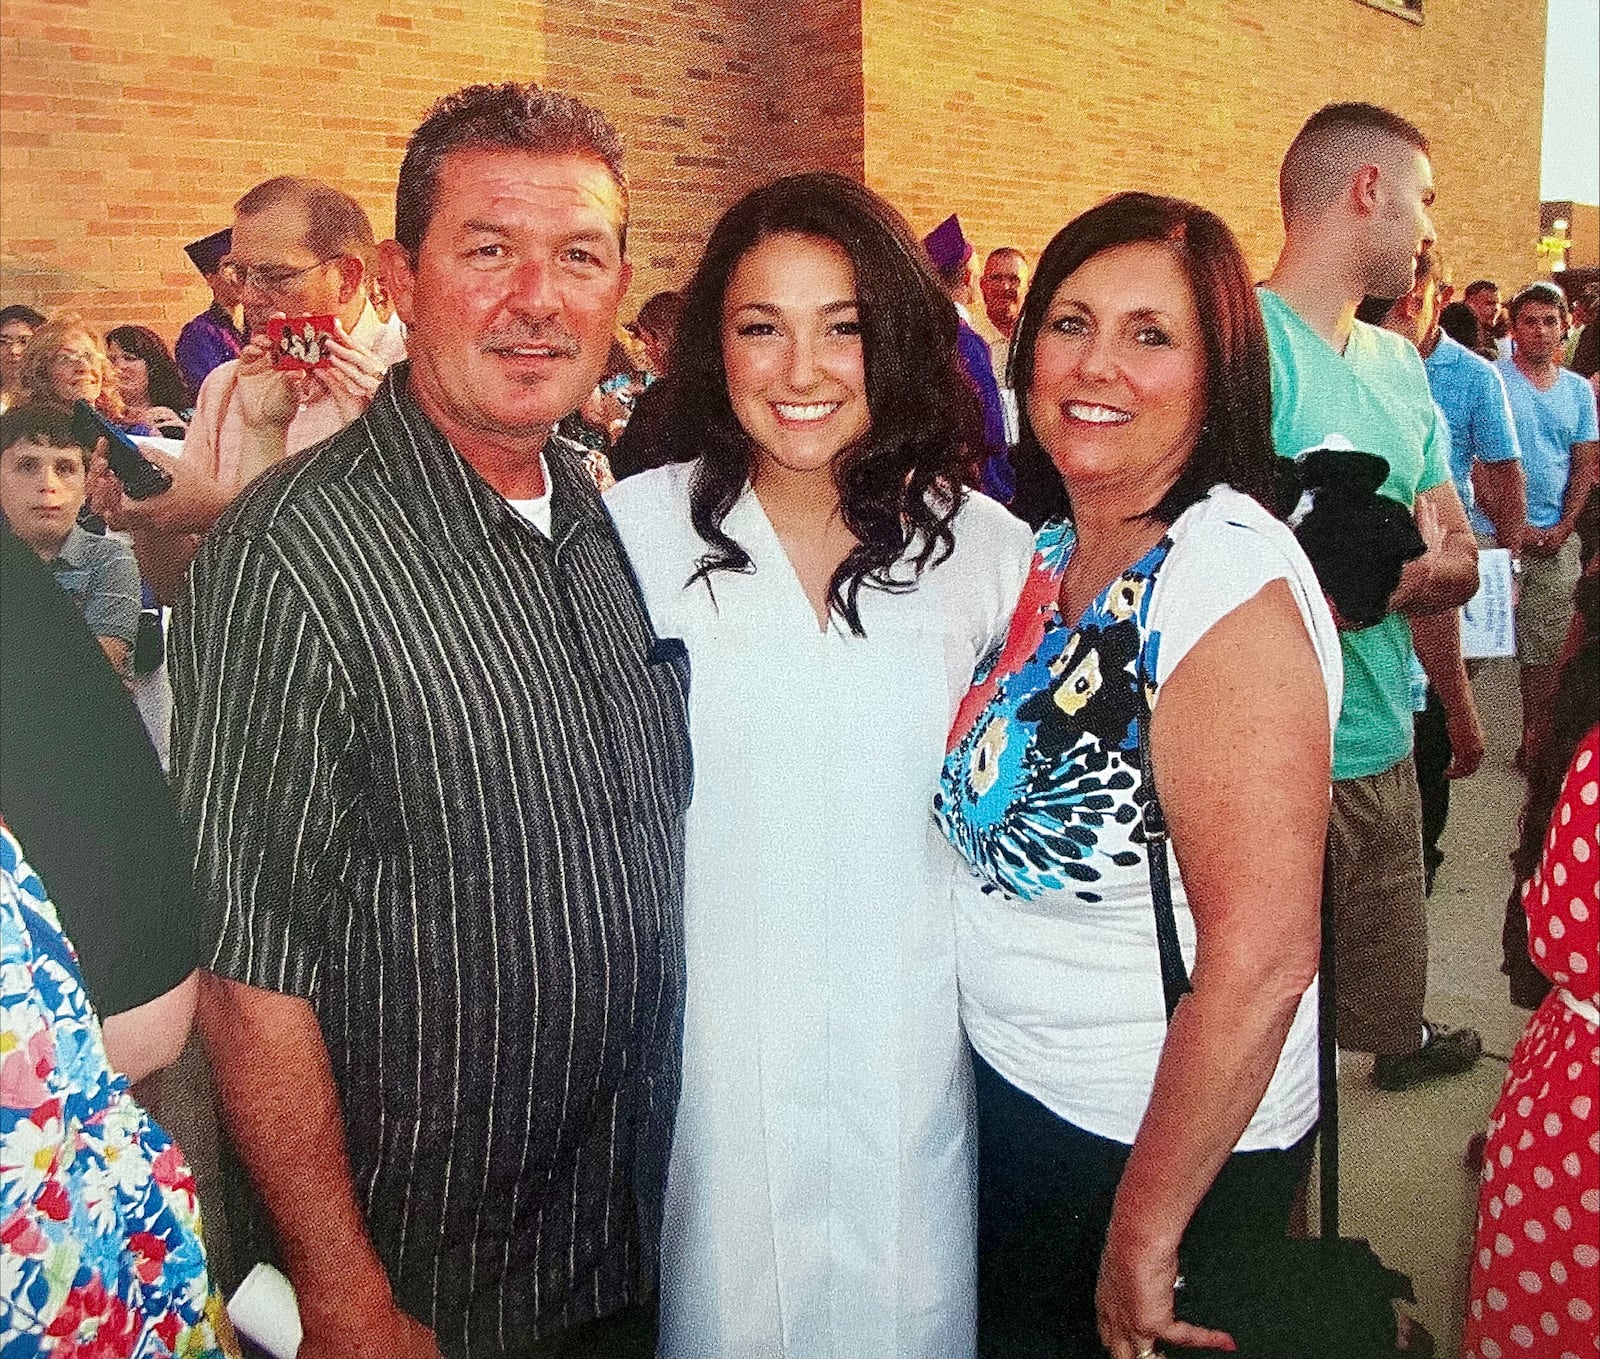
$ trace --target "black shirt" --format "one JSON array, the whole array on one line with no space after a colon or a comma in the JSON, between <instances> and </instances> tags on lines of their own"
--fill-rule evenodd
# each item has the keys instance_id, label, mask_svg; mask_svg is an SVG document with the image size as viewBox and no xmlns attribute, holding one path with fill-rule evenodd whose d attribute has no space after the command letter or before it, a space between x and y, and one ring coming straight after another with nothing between
<instances>
[{"instance_id":1,"label":"black shirt","mask_svg":"<svg viewBox=\"0 0 1600 1359\"><path fill-rule=\"evenodd\" d=\"M479 478L410 400L400 363L356 424L256 481L211 535L191 569L175 627L176 741L181 810L192 826L216 972L310 1000L321 1023L344 1111L354 1187L400 1306L436 1330L446 1355L514 1354L530 1340L647 1297L654 1283L661 1190L677 1088L682 994L682 818L690 790L686 658L654 637L623 550L573 447L552 438L545 451L552 482L553 545Z\"/></svg>"},{"instance_id":2,"label":"black shirt","mask_svg":"<svg viewBox=\"0 0 1600 1359\"><path fill-rule=\"evenodd\" d=\"M181 831L161 769L131 699L69 597L36 555L0 522L0 815L13 831L50 894L75 949L97 1013L103 1018L148 1003L178 984L199 965L199 913L187 872L193 850Z\"/></svg>"}]
</instances>

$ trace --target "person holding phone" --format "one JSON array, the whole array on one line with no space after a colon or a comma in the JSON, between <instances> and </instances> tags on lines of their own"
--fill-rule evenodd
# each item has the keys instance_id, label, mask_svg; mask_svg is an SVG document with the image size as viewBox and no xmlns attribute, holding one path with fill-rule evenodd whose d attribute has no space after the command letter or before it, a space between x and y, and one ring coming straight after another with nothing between
<instances>
[{"instance_id":1,"label":"person holding phone","mask_svg":"<svg viewBox=\"0 0 1600 1359\"><path fill-rule=\"evenodd\" d=\"M181 459L155 459L174 476L170 492L135 504L124 498L114 478L97 463L90 504L113 527L131 530L143 570L163 601L170 601L200 539L240 489L273 464L339 432L363 414L389 366L405 356L400 326L380 321L369 300L369 282L376 257L374 234L365 210L349 195L316 179L282 176L255 186L236 203L230 255L219 268L239 289L251 338L238 357L215 368L201 386ZM312 369L276 368L268 323L274 318L332 317L327 363Z\"/></svg>"}]
</instances>

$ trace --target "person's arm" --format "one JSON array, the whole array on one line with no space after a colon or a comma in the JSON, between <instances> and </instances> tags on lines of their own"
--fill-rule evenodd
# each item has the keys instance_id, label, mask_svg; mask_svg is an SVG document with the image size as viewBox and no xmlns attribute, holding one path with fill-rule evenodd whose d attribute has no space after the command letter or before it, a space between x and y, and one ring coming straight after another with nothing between
<instances>
[{"instance_id":1,"label":"person's arm","mask_svg":"<svg viewBox=\"0 0 1600 1359\"><path fill-rule=\"evenodd\" d=\"M1471 474L1476 500L1493 527L1498 545L1511 551L1514 556L1519 555L1528 531L1526 508L1526 478L1519 458L1496 462L1474 461Z\"/></svg>"},{"instance_id":2,"label":"person's arm","mask_svg":"<svg viewBox=\"0 0 1600 1359\"><path fill-rule=\"evenodd\" d=\"M122 637L96 636L97 642L112 668L120 677L127 678L131 648L129 643Z\"/></svg>"},{"instance_id":3,"label":"person's arm","mask_svg":"<svg viewBox=\"0 0 1600 1359\"><path fill-rule=\"evenodd\" d=\"M144 1004L103 1018L102 1031L108 1060L113 1068L136 1082L171 1065L183 1050L194 1016L199 972L191 973L172 989Z\"/></svg>"},{"instance_id":4,"label":"person's arm","mask_svg":"<svg viewBox=\"0 0 1600 1359\"><path fill-rule=\"evenodd\" d=\"M1274 581L1207 630L1162 686L1150 732L1156 779L1198 936L1191 991L1180 1003L1167 1034L1150 1101L1115 1198L1097 1294L1101 1335L1115 1359L1131 1359L1143 1343L1218 1346L1227 1338L1173 1321L1173 1292L1180 1242L1193 1213L1242 1135L1270 1082L1299 1002L1318 969L1321 873L1329 805L1331 742L1327 689L1303 620L1285 581Z\"/></svg>"},{"instance_id":5,"label":"person's arm","mask_svg":"<svg viewBox=\"0 0 1600 1359\"><path fill-rule=\"evenodd\" d=\"M432 1333L396 1307L384 1267L371 1245L354 1189L345 1146L344 1122L324 1040L314 1013L307 1001L204 973L198 1016L216 1085L223 1124L268 1211L296 1297L304 1334L298 1359L434 1359L439 1354Z\"/></svg>"},{"instance_id":6,"label":"person's arm","mask_svg":"<svg viewBox=\"0 0 1600 1359\"><path fill-rule=\"evenodd\" d=\"M1477 543L1463 506L1453 484L1448 479L1418 494L1413 509L1427 549L1422 556L1404 564L1399 584L1389 600L1389 610L1414 617L1456 607L1467 602L1479 589Z\"/></svg>"},{"instance_id":7,"label":"person's arm","mask_svg":"<svg viewBox=\"0 0 1600 1359\"><path fill-rule=\"evenodd\" d=\"M1571 459L1561 518L1549 530L1530 530L1528 549L1533 555L1552 557L1561 549L1574 531L1596 482L1598 444L1593 440L1572 444Z\"/></svg>"},{"instance_id":8,"label":"person's arm","mask_svg":"<svg viewBox=\"0 0 1600 1359\"><path fill-rule=\"evenodd\" d=\"M1474 696L1461 652L1459 613L1454 609L1411 619L1414 648L1431 684L1439 696L1445 712L1452 759L1445 772L1448 778L1470 777L1480 766L1485 750L1483 729L1476 710Z\"/></svg>"},{"instance_id":9,"label":"person's arm","mask_svg":"<svg viewBox=\"0 0 1600 1359\"><path fill-rule=\"evenodd\" d=\"M306 1333L301 1359L377 1359L427 1353L395 1308L355 1200L345 1149L345 1128L323 1039L310 1001L329 938L328 912L347 851L347 828L365 814L345 769L359 736L343 677L305 600L274 552L241 531L213 534L194 562L175 612L169 668L174 686L173 763L181 813L194 830L194 876L201 896L210 973L201 986L200 1026L211 1052L225 1123L273 1218L301 1304Z\"/></svg>"}]
</instances>

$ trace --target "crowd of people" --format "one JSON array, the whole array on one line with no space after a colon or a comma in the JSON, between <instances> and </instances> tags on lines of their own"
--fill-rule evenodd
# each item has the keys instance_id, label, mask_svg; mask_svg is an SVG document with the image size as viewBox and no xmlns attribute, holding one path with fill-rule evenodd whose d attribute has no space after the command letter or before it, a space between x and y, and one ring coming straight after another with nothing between
<instances>
[{"instance_id":1,"label":"crowd of people","mask_svg":"<svg viewBox=\"0 0 1600 1359\"><path fill-rule=\"evenodd\" d=\"M274 177L240 196L231 226L186 247L214 298L169 351L155 331L5 307L0 509L4 516L0 891L4 943L0 1208L7 1356L239 1354L207 1267L192 1172L127 1089L200 1030L230 1151L222 1200L236 1271L270 1260L293 1282L305 1359L1105 1356L1251 1344L1184 1306L1182 1275L1214 1275L1294 1230L1318 1136L1319 972L1335 976L1330 1032L1392 1093L1470 1069L1482 1040L1428 1018L1426 913L1449 789L1484 753L1459 624L1487 548L1516 559L1527 803L1506 930L1507 963L1545 979L1488 1133L1464 1355L1594 1354L1600 1253L1597 1011L1595 567L1580 575L1597 458L1593 299L1574 346L1560 288L1474 282L1456 304L1434 225L1430 143L1407 119L1369 104L1330 104L1308 120L1281 160L1282 256L1258 285L1228 224L1197 203L1121 192L1064 224L1034 262L1010 245L978 257L955 213L921 237L883 197L834 173L793 174L751 191L721 215L689 280L616 324L632 276L621 138L601 113L557 91L473 85L440 99L408 141L388 241L347 193L308 177ZM279 342L288 322L316 338L316 363Z\"/></svg>"}]
</instances>

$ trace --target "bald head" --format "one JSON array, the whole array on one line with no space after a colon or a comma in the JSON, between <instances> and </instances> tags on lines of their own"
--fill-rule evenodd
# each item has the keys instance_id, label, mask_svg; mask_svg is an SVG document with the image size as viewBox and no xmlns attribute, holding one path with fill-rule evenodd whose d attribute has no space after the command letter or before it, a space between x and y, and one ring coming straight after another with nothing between
<instances>
[{"instance_id":1,"label":"bald head","mask_svg":"<svg viewBox=\"0 0 1600 1359\"><path fill-rule=\"evenodd\" d=\"M1421 131L1408 120L1381 107L1364 103L1343 103L1324 106L1306 122L1285 153L1279 176L1280 205L1286 226L1317 217L1344 196L1354 176L1364 167L1393 157L1396 153L1429 155L1429 143Z\"/></svg>"}]
</instances>

